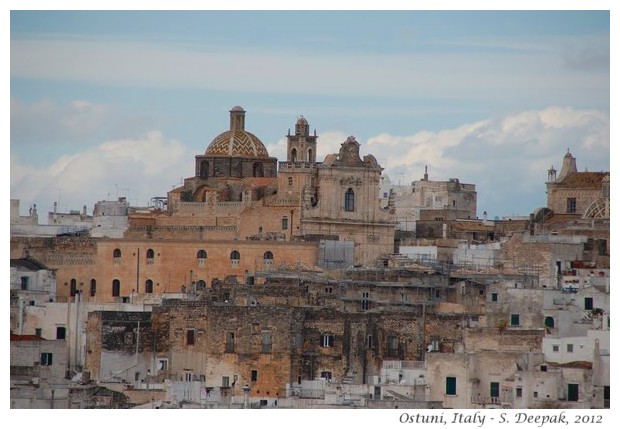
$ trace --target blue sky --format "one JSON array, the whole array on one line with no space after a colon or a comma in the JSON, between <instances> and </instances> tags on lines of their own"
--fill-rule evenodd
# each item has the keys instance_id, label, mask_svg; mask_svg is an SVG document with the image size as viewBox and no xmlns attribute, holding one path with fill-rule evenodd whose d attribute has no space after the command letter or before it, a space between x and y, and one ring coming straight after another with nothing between
<instances>
[{"instance_id":1,"label":"blue sky","mask_svg":"<svg viewBox=\"0 0 620 429\"><path fill-rule=\"evenodd\" d=\"M36 202L42 219L57 200L61 210L92 208L96 201L126 195L133 205L146 206L152 196L161 196L193 173L194 156L203 153L213 138L228 128L228 110L237 104L246 108L246 128L261 139L272 155L285 160L285 134L303 114L319 136L318 159L336 151L347 136L354 135L361 144L361 154L373 153L393 183L405 184L421 178L427 164L431 181L455 178L477 185L479 216L486 210L490 216L526 215L546 203L545 182L551 164L558 168L568 147L576 158L579 170L610 171L610 11L383 11L10 11L10 136L11 198L21 198L23 215Z\"/></svg>"}]
</instances>

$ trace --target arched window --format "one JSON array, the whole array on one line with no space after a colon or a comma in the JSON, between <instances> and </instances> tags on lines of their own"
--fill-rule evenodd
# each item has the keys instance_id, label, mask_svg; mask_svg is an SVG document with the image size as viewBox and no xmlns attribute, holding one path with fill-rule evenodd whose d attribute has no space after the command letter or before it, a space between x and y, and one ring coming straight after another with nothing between
<instances>
[{"instance_id":1,"label":"arched window","mask_svg":"<svg viewBox=\"0 0 620 429\"><path fill-rule=\"evenodd\" d=\"M116 261L117 260L121 258L121 250L117 248L113 250L113 257Z\"/></svg>"},{"instance_id":2,"label":"arched window","mask_svg":"<svg viewBox=\"0 0 620 429\"><path fill-rule=\"evenodd\" d=\"M273 253L270 251L266 251L263 256L264 260L273 260Z\"/></svg>"},{"instance_id":3,"label":"arched window","mask_svg":"<svg viewBox=\"0 0 620 429\"><path fill-rule=\"evenodd\" d=\"M151 294L149 293L153 293L153 282L151 279L147 279L145 283L145 292Z\"/></svg>"},{"instance_id":4,"label":"arched window","mask_svg":"<svg viewBox=\"0 0 620 429\"><path fill-rule=\"evenodd\" d=\"M148 249L146 253L146 260L147 264L153 264L154 262L154 257L155 255L153 249Z\"/></svg>"},{"instance_id":5,"label":"arched window","mask_svg":"<svg viewBox=\"0 0 620 429\"><path fill-rule=\"evenodd\" d=\"M120 280L116 279L114 279L112 283L112 296L115 297L119 297L120 295Z\"/></svg>"},{"instance_id":6,"label":"arched window","mask_svg":"<svg viewBox=\"0 0 620 429\"><path fill-rule=\"evenodd\" d=\"M206 287L206 282L203 280L198 280L196 284L197 291L198 290L204 290Z\"/></svg>"},{"instance_id":7,"label":"arched window","mask_svg":"<svg viewBox=\"0 0 620 429\"><path fill-rule=\"evenodd\" d=\"M209 164L209 162L205 160L202 160L200 164L200 170L199 174L201 178L208 178Z\"/></svg>"},{"instance_id":8,"label":"arched window","mask_svg":"<svg viewBox=\"0 0 620 429\"><path fill-rule=\"evenodd\" d=\"M92 297L96 295L96 281L95 279L91 279L90 286L90 296Z\"/></svg>"},{"instance_id":9,"label":"arched window","mask_svg":"<svg viewBox=\"0 0 620 429\"><path fill-rule=\"evenodd\" d=\"M550 316L549 316L544 319L544 323L545 327L550 328L554 328L554 318Z\"/></svg>"},{"instance_id":10,"label":"arched window","mask_svg":"<svg viewBox=\"0 0 620 429\"><path fill-rule=\"evenodd\" d=\"M292 177L288 177L288 185L291 186L293 185L293 179Z\"/></svg>"},{"instance_id":11,"label":"arched window","mask_svg":"<svg viewBox=\"0 0 620 429\"><path fill-rule=\"evenodd\" d=\"M72 296L76 296L77 294L77 283L76 279L71 279L70 284L70 295Z\"/></svg>"},{"instance_id":12,"label":"arched window","mask_svg":"<svg viewBox=\"0 0 620 429\"><path fill-rule=\"evenodd\" d=\"M294 147L291 151L291 160L292 162L296 162L297 158L297 152L295 148Z\"/></svg>"},{"instance_id":13,"label":"arched window","mask_svg":"<svg viewBox=\"0 0 620 429\"><path fill-rule=\"evenodd\" d=\"M253 166L253 176L256 177L264 177L264 172L262 163L258 162L255 162Z\"/></svg>"},{"instance_id":14,"label":"arched window","mask_svg":"<svg viewBox=\"0 0 620 429\"><path fill-rule=\"evenodd\" d=\"M308 150L308 162L314 162L313 157L313 151L310 147Z\"/></svg>"},{"instance_id":15,"label":"arched window","mask_svg":"<svg viewBox=\"0 0 620 429\"><path fill-rule=\"evenodd\" d=\"M205 250L202 249L197 252L197 258L200 259L205 259L207 258L207 254Z\"/></svg>"},{"instance_id":16,"label":"arched window","mask_svg":"<svg viewBox=\"0 0 620 429\"><path fill-rule=\"evenodd\" d=\"M231 252L230 256L231 264L237 266L235 265L239 265L240 259L240 253L237 251L235 250Z\"/></svg>"},{"instance_id":17,"label":"arched window","mask_svg":"<svg viewBox=\"0 0 620 429\"><path fill-rule=\"evenodd\" d=\"M350 188L346 191L345 196L345 211L354 211L355 203L354 191Z\"/></svg>"}]
</instances>

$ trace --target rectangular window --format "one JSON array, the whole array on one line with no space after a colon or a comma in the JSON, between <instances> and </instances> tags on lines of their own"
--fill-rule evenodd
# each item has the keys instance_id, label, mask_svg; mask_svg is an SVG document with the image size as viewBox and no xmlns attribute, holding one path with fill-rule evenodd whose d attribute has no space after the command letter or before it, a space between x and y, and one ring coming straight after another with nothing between
<instances>
[{"instance_id":1,"label":"rectangular window","mask_svg":"<svg viewBox=\"0 0 620 429\"><path fill-rule=\"evenodd\" d=\"M456 395L457 380L456 377L446 377L446 389L445 394L448 395Z\"/></svg>"},{"instance_id":2,"label":"rectangular window","mask_svg":"<svg viewBox=\"0 0 620 429\"><path fill-rule=\"evenodd\" d=\"M282 228L283 230L287 230L288 228L288 218L282 218Z\"/></svg>"},{"instance_id":3,"label":"rectangular window","mask_svg":"<svg viewBox=\"0 0 620 429\"><path fill-rule=\"evenodd\" d=\"M576 202L576 198L567 198L567 213L576 213L577 211Z\"/></svg>"},{"instance_id":4,"label":"rectangular window","mask_svg":"<svg viewBox=\"0 0 620 429\"><path fill-rule=\"evenodd\" d=\"M35 331L35 335L39 337L43 336L42 335L42 328L36 328Z\"/></svg>"},{"instance_id":5,"label":"rectangular window","mask_svg":"<svg viewBox=\"0 0 620 429\"><path fill-rule=\"evenodd\" d=\"M498 302L498 293L494 292L495 293L491 293L491 301L494 302Z\"/></svg>"},{"instance_id":6,"label":"rectangular window","mask_svg":"<svg viewBox=\"0 0 620 429\"><path fill-rule=\"evenodd\" d=\"M223 376L222 379L222 387L226 388L229 387L229 377L227 376Z\"/></svg>"},{"instance_id":7,"label":"rectangular window","mask_svg":"<svg viewBox=\"0 0 620 429\"><path fill-rule=\"evenodd\" d=\"M225 352L228 353L234 353L234 333L229 331L226 335L226 341Z\"/></svg>"},{"instance_id":8,"label":"rectangular window","mask_svg":"<svg viewBox=\"0 0 620 429\"><path fill-rule=\"evenodd\" d=\"M29 282L29 277L21 277L21 290L28 290Z\"/></svg>"},{"instance_id":9,"label":"rectangular window","mask_svg":"<svg viewBox=\"0 0 620 429\"><path fill-rule=\"evenodd\" d=\"M52 357L52 353L44 352L45 353L41 353L41 366L48 366L52 365L53 360Z\"/></svg>"},{"instance_id":10,"label":"rectangular window","mask_svg":"<svg viewBox=\"0 0 620 429\"><path fill-rule=\"evenodd\" d=\"M521 398L523 395L522 387L517 387L516 390L516 397Z\"/></svg>"},{"instance_id":11,"label":"rectangular window","mask_svg":"<svg viewBox=\"0 0 620 429\"><path fill-rule=\"evenodd\" d=\"M326 380L330 380L332 379L332 375L331 371L322 371L321 374L321 378L322 378Z\"/></svg>"},{"instance_id":12,"label":"rectangular window","mask_svg":"<svg viewBox=\"0 0 620 429\"><path fill-rule=\"evenodd\" d=\"M168 359L158 359L158 371L167 371L168 369Z\"/></svg>"},{"instance_id":13,"label":"rectangular window","mask_svg":"<svg viewBox=\"0 0 620 429\"><path fill-rule=\"evenodd\" d=\"M272 343L271 332L265 331L263 332L262 333L262 337L261 352L264 353L271 353L272 351Z\"/></svg>"},{"instance_id":14,"label":"rectangular window","mask_svg":"<svg viewBox=\"0 0 620 429\"><path fill-rule=\"evenodd\" d=\"M186 339L186 344L189 345L194 345L195 343L195 330L193 329L189 329L187 330Z\"/></svg>"},{"instance_id":15,"label":"rectangular window","mask_svg":"<svg viewBox=\"0 0 620 429\"><path fill-rule=\"evenodd\" d=\"M574 348L573 345L574 344L567 344L567 351L568 353L572 353Z\"/></svg>"},{"instance_id":16,"label":"rectangular window","mask_svg":"<svg viewBox=\"0 0 620 429\"><path fill-rule=\"evenodd\" d=\"M592 310L593 308L593 298L591 297L585 297L584 300L584 309L587 310Z\"/></svg>"},{"instance_id":17,"label":"rectangular window","mask_svg":"<svg viewBox=\"0 0 620 429\"><path fill-rule=\"evenodd\" d=\"M363 292L362 295L361 306L361 310L369 310L370 306L369 292Z\"/></svg>"},{"instance_id":18,"label":"rectangular window","mask_svg":"<svg viewBox=\"0 0 620 429\"><path fill-rule=\"evenodd\" d=\"M553 345L552 348L553 352L557 352L555 353L559 352L559 350L560 346L558 345Z\"/></svg>"},{"instance_id":19,"label":"rectangular window","mask_svg":"<svg viewBox=\"0 0 620 429\"><path fill-rule=\"evenodd\" d=\"M256 382L258 377L258 373L257 370L251 370L251 380L252 382Z\"/></svg>"},{"instance_id":20,"label":"rectangular window","mask_svg":"<svg viewBox=\"0 0 620 429\"><path fill-rule=\"evenodd\" d=\"M56 334L56 339L65 339L66 337L66 328L64 327L57 327Z\"/></svg>"},{"instance_id":21,"label":"rectangular window","mask_svg":"<svg viewBox=\"0 0 620 429\"><path fill-rule=\"evenodd\" d=\"M490 397L494 398L498 398L499 397L500 389L500 383L498 382L491 382L490 385Z\"/></svg>"},{"instance_id":22,"label":"rectangular window","mask_svg":"<svg viewBox=\"0 0 620 429\"><path fill-rule=\"evenodd\" d=\"M398 337L394 335L390 335L388 338L388 345L387 356L390 357L397 357L398 353Z\"/></svg>"},{"instance_id":23,"label":"rectangular window","mask_svg":"<svg viewBox=\"0 0 620 429\"><path fill-rule=\"evenodd\" d=\"M321 344L320 342L321 347L333 347L334 343L334 335L330 334L325 334L321 336Z\"/></svg>"},{"instance_id":24,"label":"rectangular window","mask_svg":"<svg viewBox=\"0 0 620 429\"><path fill-rule=\"evenodd\" d=\"M519 326L520 324L520 318L519 314L511 314L511 326Z\"/></svg>"},{"instance_id":25,"label":"rectangular window","mask_svg":"<svg viewBox=\"0 0 620 429\"><path fill-rule=\"evenodd\" d=\"M570 401L578 401L579 397L579 385L577 384L570 384L569 382L568 387L568 395L567 400Z\"/></svg>"}]
</instances>

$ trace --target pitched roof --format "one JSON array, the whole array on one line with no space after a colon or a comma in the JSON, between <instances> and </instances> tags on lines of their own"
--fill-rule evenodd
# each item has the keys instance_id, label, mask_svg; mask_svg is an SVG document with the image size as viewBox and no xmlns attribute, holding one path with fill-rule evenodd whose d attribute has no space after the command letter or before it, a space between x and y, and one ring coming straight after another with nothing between
<instances>
[{"instance_id":1,"label":"pitched roof","mask_svg":"<svg viewBox=\"0 0 620 429\"><path fill-rule=\"evenodd\" d=\"M561 187L566 188L591 189L601 189L602 185L603 178L610 174L603 172L574 172L567 175L563 181L559 183Z\"/></svg>"},{"instance_id":2,"label":"pitched roof","mask_svg":"<svg viewBox=\"0 0 620 429\"><path fill-rule=\"evenodd\" d=\"M28 257L16 259L10 259L10 267L19 267L27 269L33 271L46 270L50 269L45 265L36 259L32 257L28 256Z\"/></svg>"},{"instance_id":3,"label":"pitched roof","mask_svg":"<svg viewBox=\"0 0 620 429\"><path fill-rule=\"evenodd\" d=\"M10 341L45 341L45 339L39 336L35 335L23 335L11 334L10 339Z\"/></svg>"}]
</instances>

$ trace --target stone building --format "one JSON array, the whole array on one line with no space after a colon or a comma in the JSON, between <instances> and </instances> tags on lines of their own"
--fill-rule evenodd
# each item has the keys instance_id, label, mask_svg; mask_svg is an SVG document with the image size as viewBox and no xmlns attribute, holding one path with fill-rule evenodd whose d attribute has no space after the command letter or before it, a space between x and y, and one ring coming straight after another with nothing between
<instances>
[{"instance_id":1,"label":"stone building","mask_svg":"<svg viewBox=\"0 0 620 429\"><path fill-rule=\"evenodd\" d=\"M222 279L228 275L243 276L297 264L310 267L332 263L329 251L319 258L319 250L328 246L352 249L339 265L370 264L380 257L394 252L393 208L380 206L378 197L381 169L373 155L360 156L360 145L352 136L343 143L339 153L327 156L324 162L316 162L317 135L310 135L307 119L302 117L296 122L294 135L288 132L287 160L278 164L255 135L245 129L245 110L236 105L230 112L230 128L213 139L204 154L195 156L195 176L185 179L183 185L169 192L165 202L147 210L127 208L124 200L108 204L98 203L93 218L97 224L92 237L57 237L42 238L11 236L11 255L19 255L28 252L57 271L58 301L72 301L81 290L81 300L89 302L127 302L166 293L193 292L209 287L214 279ZM121 238L117 236L125 224L112 222L109 217L122 218L128 217L127 229Z\"/></svg>"},{"instance_id":2,"label":"stone building","mask_svg":"<svg viewBox=\"0 0 620 429\"><path fill-rule=\"evenodd\" d=\"M610 172L578 172L576 160L568 150L564 157L559 175L553 166L548 170L547 193L547 207L556 214L569 215L575 218L609 218L610 182Z\"/></svg>"}]
</instances>

